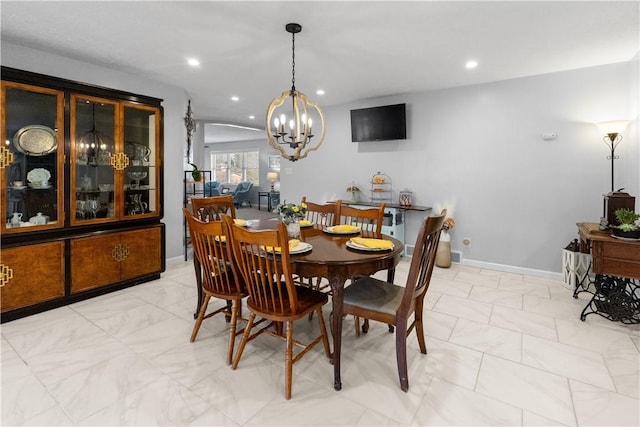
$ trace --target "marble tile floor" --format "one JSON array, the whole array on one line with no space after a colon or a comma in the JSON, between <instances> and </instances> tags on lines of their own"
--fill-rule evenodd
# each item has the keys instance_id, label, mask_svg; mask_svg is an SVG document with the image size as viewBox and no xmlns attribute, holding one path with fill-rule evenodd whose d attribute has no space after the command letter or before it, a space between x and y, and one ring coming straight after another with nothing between
<instances>
[{"instance_id":1,"label":"marble tile floor","mask_svg":"<svg viewBox=\"0 0 640 427\"><path fill-rule=\"evenodd\" d=\"M196 296L192 263L173 259L159 280L1 325L1 425L102 426L135 425L206 426L415 426L440 425L475 426L553 426L640 426L640 325L626 326L590 314L584 323L578 319L587 297L574 300L561 282L455 265L448 269L436 269L427 295L425 312L428 355L420 355L414 334L409 339L410 391L400 391L395 360L394 339L385 325L372 324L370 333L355 337L352 319L345 319L342 366L343 390L333 390L333 369L317 346L294 366L293 397L289 402L284 399L284 343L264 335L248 345L236 372L224 363L228 326L220 316L205 321L195 343L189 343ZM318 324L304 320L296 323L295 332L298 337L314 331ZM407 275L407 259L398 266L397 281L402 282Z\"/></svg>"}]
</instances>

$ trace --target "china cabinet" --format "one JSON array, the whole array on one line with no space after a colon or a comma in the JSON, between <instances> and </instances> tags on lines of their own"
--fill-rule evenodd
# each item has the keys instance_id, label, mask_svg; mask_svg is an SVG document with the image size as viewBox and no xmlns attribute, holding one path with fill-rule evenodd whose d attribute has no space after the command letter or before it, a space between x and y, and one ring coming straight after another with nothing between
<instances>
[{"instance_id":1,"label":"china cabinet","mask_svg":"<svg viewBox=\"0 0 640 427\"><path fill-rule=\"evenodd\" d=\"M0 127L1 137L0 174L2 259L0 263L1 312L3 322L157 278L164 269L165 230L162 222L162 100L14 69L2 66Z\"/></svg>"}]
</instances>

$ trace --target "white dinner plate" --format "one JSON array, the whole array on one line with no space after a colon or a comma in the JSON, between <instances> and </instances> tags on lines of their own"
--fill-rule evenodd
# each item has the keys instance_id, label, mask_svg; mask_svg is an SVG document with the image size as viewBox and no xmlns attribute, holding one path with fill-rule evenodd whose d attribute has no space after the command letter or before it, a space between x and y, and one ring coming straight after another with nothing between
<instances>
[{"instance_id":1,"label":"white dinner plate","mask_svg":"<svg viewBox=\"0 0 640 427\"><path fill-rule=\"evenodd\" d=\"M313 246L310 244L306 242L300 242L297 246L291 249L290 249L289 253L292 254L298 254L307 252L312 250Z\"/></svg>"},{"instance_id":2,"label":"white dinner plate","mask_svg":"<svg viewBox=\"0 0 640 427\"><path fill-rule=\"evenodd\" d=\"M289 254L292 255L304 253L310 251L314 247L310 244L305 242L299 242L299 244L293 248L289 250ZM269 247L268 252L273 252L271 248L270 249ZM279 249L276 253L276 254L280 254L280 250Z\"/></svg>"},{"instance_id":3,"label":"white dinner plate","mask_svg":"<svg viewBox=\"0 0 640 427\"><path fill-rule=\"evenodd\" d=\"M326 228L325 227L324 231L330 234L341 234L339 235L346 234L357 234L361 232L361 228L357 228L353 230L343 230L337 229L335 228L340 226L331 226Z\"/></svg>"},{"instance_id":4,"label":"white dinner plate","mask_svg":"<svg viewBox=\"0 0 640 427\"><path fill-rule=\"evenodd\" d=\"M393 247L389 248L375 248L369 247L362 245L360 245L350 240L346 242L346 246L352 249L355 249L365 251L370 251L374 252L383 251L387 251L393 249Z\"/></svg>"}]
</instances>

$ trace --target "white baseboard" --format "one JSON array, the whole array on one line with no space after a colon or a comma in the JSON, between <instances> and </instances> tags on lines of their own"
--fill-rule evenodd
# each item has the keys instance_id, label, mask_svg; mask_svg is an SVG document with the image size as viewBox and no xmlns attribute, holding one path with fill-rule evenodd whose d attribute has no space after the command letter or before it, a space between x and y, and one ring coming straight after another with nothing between
<instances>
[{"instance_id":1,"label":"white baseboard","mask_svg":"<svg viewBox=\"0 0 640 427\"><path fill-rule=\"evenodd\" d=\"M517 274L521 274L535 277L539 277L548 279L562 281L563 277L562 273L519 267L507 265L467 259L463 259L459 251L452 251L452 262L465 266L501 271ZM167 264L179 264L184 263L184 255L179 256L166 259ZM410 257L413 251L413 245L405 245L405 255ZM458 259L462 259L461 263L455 260L457 254L460 254Z\"/></svg>"},{"instance_id":2,"label":"white baseboard","mask_svg":"<svg viewBox=\"0 0 640 427\"><path fill-rule=\"evenodd\" d=\"M474 260L464 259L460 265L473 267L507 272L511 273L543 278L554 280L562 281L563 279L562 273L558 273L554 272L514 266L507 265Z\"/></svg>"}]
</instances>

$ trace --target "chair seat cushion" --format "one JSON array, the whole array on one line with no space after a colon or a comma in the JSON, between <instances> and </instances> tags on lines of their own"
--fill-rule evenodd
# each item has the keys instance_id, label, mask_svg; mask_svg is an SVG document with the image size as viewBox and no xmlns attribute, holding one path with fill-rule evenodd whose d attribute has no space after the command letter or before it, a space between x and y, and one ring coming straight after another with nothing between
<instances>
[{"instance_id":1,"label":"chair seat cushion","mask_svg":"<svg viewBox=\"0 0 640 427\"><path fill-rule=\"evenodd\" d=\"M364 277L359 279L344 289L344 305L351 305L392 315L395 315L398 308L402 300L405 288L370 277Z\"/></svg>"}]
</instances>

